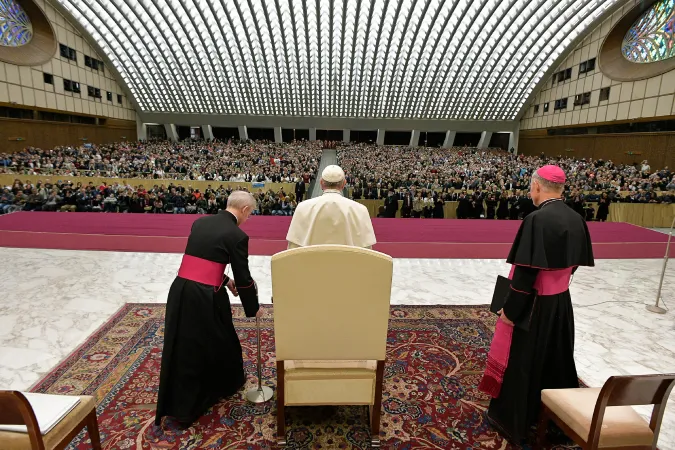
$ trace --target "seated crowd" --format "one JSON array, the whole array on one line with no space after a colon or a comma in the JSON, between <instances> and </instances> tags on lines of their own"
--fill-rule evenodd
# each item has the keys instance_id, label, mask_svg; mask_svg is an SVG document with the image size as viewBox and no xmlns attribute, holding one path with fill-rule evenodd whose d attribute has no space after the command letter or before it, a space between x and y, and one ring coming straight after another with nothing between
<instances>
[{"instance_id":1,"label":"seated crowd","mask_svg":"<svg viewBox=\"0 0 675 450\"><path fill-rule=\"evenodd\" d=\"M590 191L611 191L638 193L648 201L654 192L675 190L675 175L667 168L652 172L646 160L640 165L619 165L608 161L559 157L531 156L516 155L497 149L482 150L470 147L446 149L433 148L381 147L366 145L354 145L340 148L338 159L346 173L348 186L362 188L365 198L384 198L387 194L385 189L398 187L448 191L458 190L483 191L523 190L528 188L533 171L544 162L554 161L570 175L566 184L567 190Z\"/></svg>"},{"instance_id":2,"label":"seated crowd","mask_svg":"<svg viewBox=\"0 0 675 450\"><path fill-rule=\"evenodd\" d=\"M457 216L461 218L517 219L523 217L534 209L527 193L533 171L543 164L553 162L563 168L569 175L564 194L566 202L578 212L590 218L594 210L588 203L598 203L598 220L606 220L608 205L612 202L651 203L675 203L675 175L667 168L652 172L646 160L640 165L617 165L610 161L516 155L496 149L481 149L455 147L451 149L380 147L368 145L355 145L339 149L339 161L345 170L352 199L386 199L392 190L397 198L403 201L401 212L403 217L443 218L443 203L450 201L459 201Z\"/></svg>"},{"instance_id":3,"label":"seated crowd","mask_svg":"<svg viewBox=\"0 0 675 450\"><path fill-rule=\"evenodd\" d=\"M162 213L185 214L214 214L224 209L230 194L236 190L249 190L221 185L215 189L209 185L203 192L190 186L155 185L147 189L142 185L133 186L116 182L110 185L104 183L96 187L93 182L86 184L59 181L55 184L38 181L35 185L28 181L24 183L17 179L11 187L4 188L0 194L0 214L18 211L99 212L114 213ZM252 213L259 215L292 215L297 205L295 194L287 194L282 187L277 193L268 189L265 193L261 188L253 194L257 202L257 209Z\"/></svg>"},{"instance_id":4,"label":"seated crowd","mask_svg":"<svg viewBox=\"0 0 675 450\"><path fill-rule=\"evenodd\" d=\"M610 202L652 203L673 203L675 199L675 176L668 168L652 171L646 160L640 165L618 165L611 161L517 155L497 149L479 149L468 147L446 149L422 147L416 148L301 141L285 144L265 142L171 141L149 141L57 148L50 150L28 148L21 152L0 155L0 172L39 175L198 180L221 182L287 182L307 185L315 176L320 162L322 147L338 148L339 163L344 167L351 199L386 199L392 190L396 199L401 200L401 217L444 218L444 202L457 201L457 218L519 219L533 211L532 201L527 193L533 171L544 163L554 162L569 174L564 195L568 204L589 219L606 220ZM223 209L230 188L221 186L202 193L196 189L160 184L146 190L143 186L95 185L35 183L18 181L0 194L0 214L18 210L68 211L210 213ZM256 193L258 214L291 215L302 193L296 190L296 195L277 192ZM384 209L380 216L394 218L395 211Z\"/></svg>"},{"instance_id":5,"label":"seated crowd","mask_svg":"<svg viewBox=\"0 0 675 450\"><path fill-rule=\"evenodd\" d=\"M58 147L51 150L28 148L21 152L8 154L0 153L0 173L13 173L29 175L87 176L96 177L164 179L245 182L295 182L302 177L307 182L318 169L323 143L319 141L300 141L284 144L277 144L266 141L242 141L230 142L208 141L185 141L178 143L167 141L145 141L116 143L105 145L86 144L80 147Z\"/></svg>"}]
</instances>

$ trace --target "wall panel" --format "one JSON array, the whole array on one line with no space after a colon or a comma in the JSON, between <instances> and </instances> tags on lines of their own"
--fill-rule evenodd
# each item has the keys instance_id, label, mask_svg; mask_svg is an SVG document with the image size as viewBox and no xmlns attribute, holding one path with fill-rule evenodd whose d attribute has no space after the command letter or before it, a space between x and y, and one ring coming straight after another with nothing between
<instances>
[{"instance_id":1,"label":"wall panel","mask_svg":"<svg viewBox=\"0 0 675 450\"><path fill-rule=\"evenodd\" d=\"M670 133L642 133L620 134L581 135L571 136L547 136L541 133L521 133L519 141L519 153L526 155L538 155L543 153L548 156L562 156L578 158L587 158L611 160L615 163L621 163L625 164L638 163L646 159L654 170L667 166L671 168L675 166L675 133Z\"/></svg>"},{"instance_id":2,"label":"wall panel","mask_svg":"<svg viewBox=\"0 0 675 450\"><path fill-rule=\"evenodd\" d=\"M136 123L131 121L108 119L105 125L92 125L28 120L0 118L0 152L16 152L30 146L45 149L66 145L78 146L87 143L100 144L123 141L122 136L131 141L136 140ZM21 137L25 140L15 140Z\"/></svg>"}]
</instances>

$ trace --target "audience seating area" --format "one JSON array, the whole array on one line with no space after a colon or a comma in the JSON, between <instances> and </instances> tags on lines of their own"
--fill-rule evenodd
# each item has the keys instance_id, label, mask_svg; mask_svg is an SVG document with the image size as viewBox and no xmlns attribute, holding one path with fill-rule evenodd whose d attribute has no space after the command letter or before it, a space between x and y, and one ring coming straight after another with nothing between
<instances>
[{"instance_id":1,"label":"audience seating area","mask_svg":"<svg viewBox=\"0 0 675 450\"><path fill-rule=\"evenodd\" d=\"M303 182L308 193L308 183L316 178L324 142L303 141L286 144L263 142L189 142L149 141L98 146L64 147L46 151L30 148L15 154L0 154L0 186L6 187L0 194L0 214L19 210L160 213L213 213L223 208L231 190L243 189L255 194L258 201L257 215L292 215L303 194L296 190L296 182ZM533 171L543 164L554 162L566 170L569 180L565 196L567 203L588 220L621 221L648 227L668 227L675 197L675 177L668 168L653 171L646 160L640 165L615 165L610 161L522 156L496 149L479 149L467 147L439 148L415 148L338 143L338 156L347 176L349 196L367 206L372 217L393 217L383 211L384 200L392 188L399 201L398 217L497 219L521 219L534 209L526 194ZM411 206L404 207L404 201L409 194Z\"/></svg>"},{"instance_id":2,"label":"audience seating area","mask_svg":"<svg viewBox=\"0 0 675 450\"><path fill-rule=\"evenodd\" d=\"M68 177L101 177L190 180L259 182L263 181L280 182L293 182L300 178L316 172L323 145L321 141L305 141L288 144L277 144L265 141L238 141L234 142L204 141L186 141L178 143L170 141L143 141L115 143L104 145L86 144L80 147L59 147L49 150L29 148L17 153L0 153L0 173Z\"/></svg>"},{"instance_id":3,"label":"audience seating area","mask_svg":"<svg viewBox=\"0 0 675 450\"><path fill-rule=\"evenodd\" d=\"M628 191L640 193L648 202L657 191L675 190L675 176L667 167L653 170L645 160L639 165L615 164L611 161L572 158L560 156L556 158L517 155L497 149L457 148L448 149L430 148L411 148L365 145L352 145L339 149L338 161L345 171L350 187L361 188L363 198L383 198L389 188L411 188L438 191L459 190L497 192L528 189L531 175L538 167L553 162L564 169L568 179L567 183L569 191Z\"/></svg>"}]
</instances>

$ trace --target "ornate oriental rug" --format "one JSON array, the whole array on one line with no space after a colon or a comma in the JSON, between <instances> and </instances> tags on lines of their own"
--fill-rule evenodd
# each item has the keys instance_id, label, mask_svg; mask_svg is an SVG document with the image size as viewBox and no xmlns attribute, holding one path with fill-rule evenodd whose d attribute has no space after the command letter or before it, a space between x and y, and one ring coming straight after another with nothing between
<instances>
[{"instance_id":1,"label":"ornate oriental rug","mask_svg":"<svg viewBox=\"0 0 675 450\"><path fill-rule=\"evenodd\" d=\"M153 425L163 341L164 305L150 304L127 304L71 355L32 389L36 392L95 396L98 406L98 419L104 449L182 449L242 449L251 450L275 448L276 408L274 400L260 406L247 403L243 391L235 397L221 401L189 429L182 429L170 420L165 420L163 429ZM485 307L439 306L392 306L388 337L381 429L382 448L402 450L415 449L506 449L512 447L492 429L482 416L489 399L477 389L484 367L496 318ZM318 408L287 408L288 431L287 440L289 449L368 449L369 436L366 407L322 407ZM235 323L244 349L249 390L256 382L256 321L244 318L242 307L234 307ZM262 335L265 385L275 386L275 368L272 311L268 305L262 324ZM71 443L70 449L89 449L89 436L83 432Z\"/></svg>"}]
</instances>

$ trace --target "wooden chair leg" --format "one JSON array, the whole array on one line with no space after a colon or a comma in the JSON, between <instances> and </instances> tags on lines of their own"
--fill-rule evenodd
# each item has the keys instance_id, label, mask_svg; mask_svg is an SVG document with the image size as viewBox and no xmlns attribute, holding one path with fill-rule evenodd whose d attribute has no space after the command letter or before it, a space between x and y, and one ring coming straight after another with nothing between
<instances>
[{"instance_id":1,"label":"wooden chair leg","mask_svg":"<svg viewBox=\"0 0 675 450\"><path fill-rule=\"evenodd\" d=\"M380 448L380 427L382 404L383 376L384 378L384 361L377 361L375 391L375 401L371 408L370 412L371 443L372 448Z\"/></svg>"},{"instance_id":2,"label":"wooden chair leg","mask_svg":"<svg viewBox=\"0 0 675 450\"><path fill-rule=\"evenodd\" d=\"M285 391L284 380L285 376L284 361L277 361L277 392L276 390L277 398L277 443L280 447L284 447L286 443L285 408Z\"/></svg>"},{"instance_id":3,"label":"wooden chair leg","mask_svg":"<svg viewBox=\"0 0 675 450\"><path fill-rule=\"evenodd\" d=\"M90 437L93 450L101 450L101 444L98 426L97 419L96 410L93 410L87 417L86 426Z\"/></svg>"},{"instance_id":4,"label":"wooden chair leg","mask_svg":"<svg viewBox=\"0 0 675 450\"><path fill-rule=\"evenodd\" d=\"M277 444L282 447L286 445L286 437L285 416L285 410L284 412L285 407L277 401Z\"/></svg>"},{"instance_id":5,"label":"wooden chair leg","mask_svg":"<svg viewBox=\"0 0 675 450\"><path fill-rule=\"evenodd\" d=\"M542 450L545 446L547 442L547 431L550 420L546 406L542 405L541 408L537 428L537 438L535 446L535 450Z\"/></svg>"}]
</instances>

